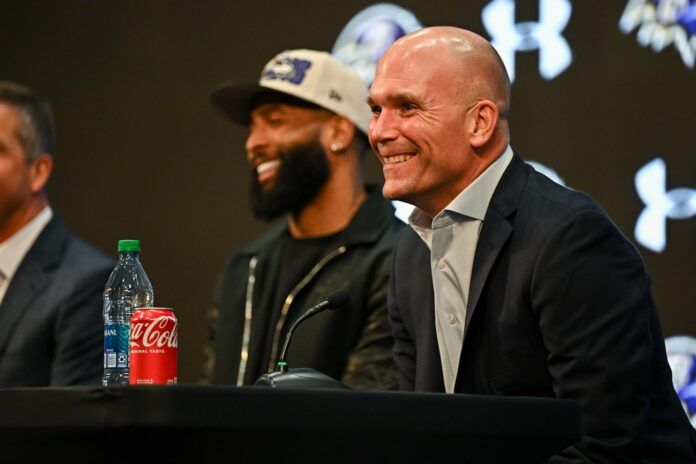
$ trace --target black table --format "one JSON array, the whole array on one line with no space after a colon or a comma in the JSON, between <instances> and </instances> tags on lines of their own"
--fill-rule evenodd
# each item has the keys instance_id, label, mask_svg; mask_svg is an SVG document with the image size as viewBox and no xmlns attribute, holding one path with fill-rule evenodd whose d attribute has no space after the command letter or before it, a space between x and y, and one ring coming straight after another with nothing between
<instances>
[{"instance_id":1,"label":"black table","mask_svg":"<svg viewBox=\"0 0 696 464\"><path fill-rule=\"evenodd\" d=\"M426 462L507 463L542 462L551 455L578 441L581 435L579 407L574 402L560 400L459 395L319 390L281 390L258 387L173 386L169 387L61 388L15 389L0 390L0 462L130 463L135 462L229 463L260 462Z\"/></svg>"}]
</instances>

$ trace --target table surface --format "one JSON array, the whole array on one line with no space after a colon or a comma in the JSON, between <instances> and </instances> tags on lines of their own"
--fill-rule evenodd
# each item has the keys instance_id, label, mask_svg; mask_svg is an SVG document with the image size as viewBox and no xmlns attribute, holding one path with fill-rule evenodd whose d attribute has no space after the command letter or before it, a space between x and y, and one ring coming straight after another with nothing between
<instances>
[{"instance_id":1,"label":"table surface","mask_svg":"<svg viewBox=\"0 0 696 464\"><path fill-rule=\"evenodd\" d=\"M133 453L118 444L144 439L150 442L166 442L169 455L175 462L232 462L229 457L236 456L243 462L275 462L278 453L300 454L308 462L379 462L403 460L409 462L457 458L457 462L541 462L554 453L579 440L581 434L579 406L574 402L553 399L389 392L369 392L326 390L285 390L257 387L234 387L179 385L96 388L75 387L53 388L0 389L0 448L16 450L18 458L26 459L26 452L50 451L53 458L64 455L71 462L80 462L79 455L85 457L85 462L133 462Z\"/></svg>"}]
</instances>

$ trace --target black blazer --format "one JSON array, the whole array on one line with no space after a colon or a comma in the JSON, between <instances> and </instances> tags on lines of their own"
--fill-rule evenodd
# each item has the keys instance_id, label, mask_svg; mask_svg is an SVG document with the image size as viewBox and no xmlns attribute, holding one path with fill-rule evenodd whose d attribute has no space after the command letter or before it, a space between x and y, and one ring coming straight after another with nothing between
<instances>
[{"instance_id":1,"label":"black blazer","mask_svg":"<svg viewBox=\"0 0 696 464\"><path fill-rule=\"evenodd\" d=\"M103 363L103 327L101 294L115 262L71 233L59 218L54 216L41 233L17 269L0 308L0 387L57 386L100 383Z\"/></svg>"},{"instance_id":2,"label":"black blazer","mask_svg":"<svg viewBox=\"0 0 696 464\"><path fill-rule=\"evenodd\" d=\"M584 441L553 458L553 462L696 462L696 438L673 388L657 311L651 295L649 275L637 250L588 195L560 186L533 170L515 155L496 189L487 211L475 253L464 339L455 387L457 393L552 397L576 400L583 407ZM399 368L401 390L444 391L435 325L429 250L417 234L409 228L403 232L395 251L389 299L390 320L396 337L395 358Z\"/></svg>"}]
</instances>

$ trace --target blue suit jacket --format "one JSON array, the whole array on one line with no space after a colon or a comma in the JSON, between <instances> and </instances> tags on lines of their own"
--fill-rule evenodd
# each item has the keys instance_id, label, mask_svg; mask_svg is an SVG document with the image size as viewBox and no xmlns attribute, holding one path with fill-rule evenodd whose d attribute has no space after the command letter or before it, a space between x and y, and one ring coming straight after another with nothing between
<instances>
[{"instance_id":1,"label":"blue suit jacket","mask_svg":"<svg viewBox=\"0 0 696 464\"><path fill-rule=\"evenodd\" d=\"M582 193L559 186L531 168L515 155L495 191L484 221L474 257L465 332L454 392L493 395L556 397L578 401L582 409L584 441L555 457L552 462L696 462L696 436L682 409L672 385L659 318L650 290L650 280L638 251L591 198ZM434 318L434 308L429 249L410 227L403 233L395 249L389 301L390 319L396 336L395 359L399 368L401 390L444 391Z\"/></svg>"},{"instance_id":2,"label":"blue suit jacket","mask_svg":"<svg viewBox=\"0 0 696 464\"><path fill-rule=\"evenodd\" d=\"M71 233L59 218L54 217L41 233L21 263L11 282L0 309L0 387L56 386L98 384L102 373L103 340L102 293L114 261Z\"/></svg>"}]
</instances>

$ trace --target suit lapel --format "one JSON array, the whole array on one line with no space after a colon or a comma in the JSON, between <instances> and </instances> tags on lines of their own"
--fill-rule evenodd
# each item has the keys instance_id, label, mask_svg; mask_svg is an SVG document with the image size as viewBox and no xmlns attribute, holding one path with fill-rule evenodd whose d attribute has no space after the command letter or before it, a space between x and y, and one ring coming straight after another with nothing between
<instances>
[{"instance_id":1,"label":"suit lapel","mask_svg":"<svg viewBox=\"0 0 696 464\"><path fill-rule=\"evenodd\" d=\"M521 158L515 154L495 190L483 223L474 258L467 307L465 333L468 331L471 319L478 306L479 300L491 270L499 254L513 231L513 226L509 220L510 216L516 210L528 177L528 173Z\"/></svg>"},{"instance_id":2,"label":"suit lapel","mask_svg":"<svg viewBox=\"0 0 696 464\"><path fill-rule=\"evenodd\" d=\"M487 214L479 239L474 259L467 306L466 321L465 330L468 330L470 321L476 308L483 288L492 267L496 259L507 240L513 229L509 222L503 217L496 213L494 214Z\"/></svg>"},{"instance_id":3,"label":"suit lapel","mask_svg":"<svg viewBox=\"0 0 696 464\"><path fill-rule=\"evenodd\" d=\"M5 351L7 343L19 319L26 314L31 302L37 297L50 281L48 272L58 264L68 235L67 229L59 218L54 216L41 233L23 260L13 278L0 308L0 355Z\"/></svg>"},{"instance_id":4,"label":"suit lapel","mask_svg":"<svg viewBox=\"0 0 696 464\"><path fill-rule=\"evenodd\" d=\"M479 300L495 263L514 230L513 215L517 208L523 193L528 177L528 169L520 157L515 154L497 186L490 203L486 214L474 257L467 309L464 340L454 390L459 393L466 383L472 381L470 367L462 364L465 357L466 336L471 328L470 324L475 310L485 310L485 301Z\"/></svg>"}]
</instances>

